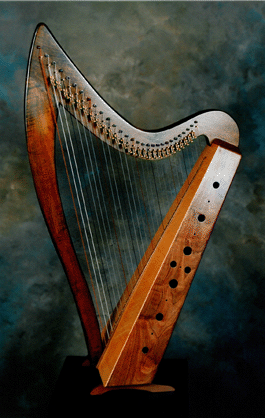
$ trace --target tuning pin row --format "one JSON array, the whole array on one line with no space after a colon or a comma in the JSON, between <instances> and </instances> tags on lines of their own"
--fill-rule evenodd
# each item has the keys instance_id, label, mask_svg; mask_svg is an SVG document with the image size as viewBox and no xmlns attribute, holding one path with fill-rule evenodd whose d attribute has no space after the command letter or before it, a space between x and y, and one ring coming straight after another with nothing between
<instances>
[{"instance_id":1,"label":"tuning pin row","mask_svg":"<svg viewBox=\"0 0 265 418\"><path fill-rule=\"evenodd\" d=\"M47 57L49 67L53 67L53 72L49 72L50 82L61 94L62 99L68 104L72 105L86 117L88 123L92 124L94 128L97 128L100 137L103 137L106 142L128 154L136 157L150 160L161 159L180 151L193 142L196 137L193 129L189 129L195 125L192 125L184 132L164 143L156 144L141 143L133 138L129 139L129 135L123 135L123 130L117 130L116 124L111 124L110 117L104 117L103 111L99 110L96 104L92 103L90 98L85 98L84 91L79 89L76 83L71 83L70 77L63 75L63 69L56 70L56 61L49 62L49 57L46 53L44 56Z\"/></svg>"}]
</instances>

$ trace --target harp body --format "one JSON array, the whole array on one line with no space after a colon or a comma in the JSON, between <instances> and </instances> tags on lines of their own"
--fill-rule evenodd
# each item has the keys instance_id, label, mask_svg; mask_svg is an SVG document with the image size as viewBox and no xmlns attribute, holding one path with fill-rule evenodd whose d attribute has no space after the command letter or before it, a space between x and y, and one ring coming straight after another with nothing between
<instances>
[{"instance_id":1,"label":"harp body","mask_svg":"<svg viewBox=\"0 0 265 418\"><path fill-rule=\"evenodd\" d=\"M90 361L98 368L104 387L140 385L150 385L165 351L210 235L241 158L238 148L239 135L237 125L227 114L217 111L205 112L189 118L172 126L156 132L143 131L134 127L119 115L98 95L64 52L44 25L39 25L34 36L29 62L26 91L26 126L29 157L36 190L42 211L55 246L63 265L73 293L84 332ZM209 141L171 205L161 225L156 232L120 298L120 308L113 311L111 318L113 326L109 333L110 319L101 331L90 292L70 235L58 185L55 161L55 137L60 136L58 129L59 107L65 107L80 124L85 126L97 138L120 153L129 154L128 158L151 160L168 159L203 134ZM132 290L127 292L132 282Z\"/></svg>"}]
</instances>

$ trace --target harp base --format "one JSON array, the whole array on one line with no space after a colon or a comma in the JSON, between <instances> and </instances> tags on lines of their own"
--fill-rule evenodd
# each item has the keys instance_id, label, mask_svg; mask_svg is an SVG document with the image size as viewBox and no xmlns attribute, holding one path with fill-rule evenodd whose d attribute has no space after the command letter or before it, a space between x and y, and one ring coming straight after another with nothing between
<instances>
[{"instance_id":1,"label":"harp base","mask_svg":"<svg viewBox=\"0 0 265 418\"><path fill-rule=\"evenodd\" d=\"M114 390L124 390L128 389L135 390L141 390L155 393L166 392L174 392L175 388L171 386L155 384L150 384L146 385L133 385L125 386L109 387L105 387L102 385L100 385L95 388L91 391L90 395L99 395Z\"/></svg>"},{"instance_id":2,"label":"harp base","mask_svg":"<svg viewBox=\"0 0 265 418\"><path fill-rule=\"evenodd\" d=\"M130 415L138 418L171 416L173 412L174 417L181 418L189 418L188 404L189 402L188 395L188 363L186 359L162 359L160 363L154 379L153 384L162 385L169 385L175 388L175 391L159 392L152 392L144 390L116 390L108 391L100 396L94 396L90 394L93 390L102 384L98 371L95 367L89 365L85 356L68 356L66 358L53 391L48 407L47 418L56 418L61 417L68 418L81 418L85 416L89 418L95 418L95 416L109 416L111 411L116 418L124 418L129 410Z\"/></svg>"}]
</instances>

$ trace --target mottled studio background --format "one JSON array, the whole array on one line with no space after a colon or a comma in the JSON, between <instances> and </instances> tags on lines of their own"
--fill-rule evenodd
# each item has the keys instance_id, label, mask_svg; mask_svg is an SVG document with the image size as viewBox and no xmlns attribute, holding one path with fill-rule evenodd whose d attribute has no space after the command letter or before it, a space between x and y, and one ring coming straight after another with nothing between
<instances>
[{"instance_id":1,"label":"mottled studio background","mask_svg":"<svg viewBox=\"0 0 265 418\"><path fill-rule=\"evenodd\" d=\"M200 110L215 108L228 112L237 122L241 133L240 146L243 158L169 345L166 357L188 358L191 417L265 417L263 404L265 363L264 266L264 202L265 112L265 2L73 2L0 2L0 109L1 113L0 136L0 249L1 385L0 418L41 417L66 355L86 355L82 332L68 285L47 231L36 198L27 157L23 117L24 86L28 54L34 30L39 21L45 22L72 59L106 101L133 124L146 129L160 128Z\"/></svg>"}]
</instances>

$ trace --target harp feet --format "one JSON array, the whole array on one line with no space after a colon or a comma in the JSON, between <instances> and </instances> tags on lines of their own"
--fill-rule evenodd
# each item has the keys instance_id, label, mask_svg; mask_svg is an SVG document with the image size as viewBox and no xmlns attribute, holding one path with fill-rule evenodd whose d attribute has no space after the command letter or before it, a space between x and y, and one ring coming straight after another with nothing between
<instances>
[{"instance_id":1,"label":"harp feet","mask_svg":"<svg viewBox=\"0 0 265 418\"><path fill-rule=\"evenodd\" d=\"M155 384L148 384L146 385L137 385L123 386L109 387L105 387L102 385L100 385L93 389L90 394L93 395L100 395L105 393L109 391L116 390L132 389L135 390L142 390L155 393L162 392L172 392L176 390L171 386Z\"/></svg>"}]
</instances>

